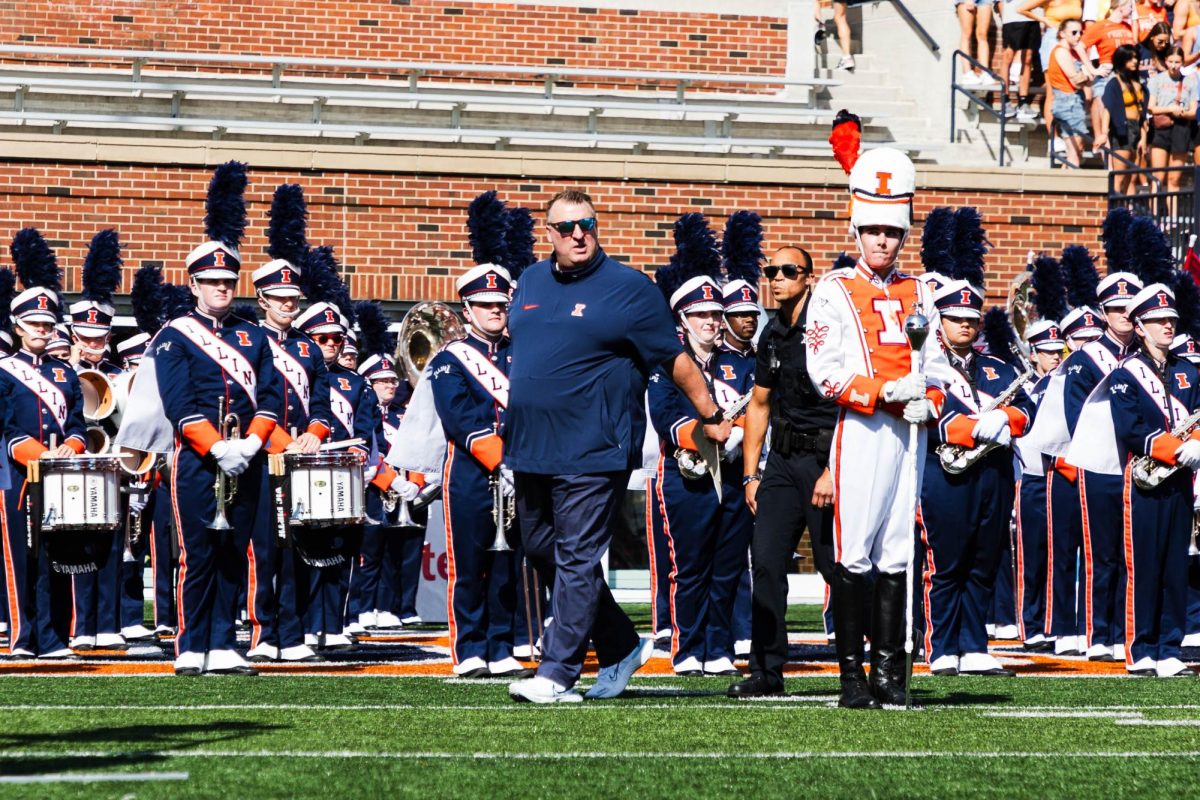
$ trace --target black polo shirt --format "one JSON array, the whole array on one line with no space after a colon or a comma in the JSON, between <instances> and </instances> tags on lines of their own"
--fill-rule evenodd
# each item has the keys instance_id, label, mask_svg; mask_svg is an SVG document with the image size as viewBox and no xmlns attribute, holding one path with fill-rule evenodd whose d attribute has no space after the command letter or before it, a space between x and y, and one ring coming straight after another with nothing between
<instances>
[{"instance_id":1,"label":"black polo shirt","mask_svg":"<svg viewBox=\"0 0 1200 800\"><path fill-rule=\"evenodd\" d=\"M796 325L789 327L781 313L776 313L763 332L758 343L755 384L771 390L770 401L771 422L776 427L782 422L788 423L797 434L813 434L834 429L838 410L835 403L822 397L816 390L807 372L807 353L805 331L811 294L805 300Z\"/></svg>"}]
</instances>

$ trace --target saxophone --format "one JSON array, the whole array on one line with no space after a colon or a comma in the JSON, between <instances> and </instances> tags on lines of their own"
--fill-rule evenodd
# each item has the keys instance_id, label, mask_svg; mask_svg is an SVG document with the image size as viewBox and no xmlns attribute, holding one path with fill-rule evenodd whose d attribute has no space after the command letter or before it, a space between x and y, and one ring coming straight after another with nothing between
<instances>
[{"instance_id":1,"label":"saxophone","mask_svg":"<svg viewBox=\"0 0 1200 800\"><path fill-rule=\"evenodd\" d=\"M1139 489L1146 490L1151 490L1155 488L1181 468L1178 464L1167 464L1149 455L1145 455L1133 459L1131 463L1132 479ZM1181 439L1187 439L1200 423L1200 409L1178 423L1171 431L1171 435Z\"/></svg>"},{"instance_id":2,"label":"saxophone","mask_svg":"<svg viewBox=\"0 0 1200 800\"><path fill-rule=\"evenodd\" d=\"M994 442L980 442L971 447L949 443L940 444L936 450L942 468L949 474L960 474L968 469L1000 445ZM992 411L1010 402L1021 389L1024 383L1033 372L1032 365L1027 365L1025 371L1020 374L998 395L979 412L979 416Z\"/></svg>"}]
</instances>

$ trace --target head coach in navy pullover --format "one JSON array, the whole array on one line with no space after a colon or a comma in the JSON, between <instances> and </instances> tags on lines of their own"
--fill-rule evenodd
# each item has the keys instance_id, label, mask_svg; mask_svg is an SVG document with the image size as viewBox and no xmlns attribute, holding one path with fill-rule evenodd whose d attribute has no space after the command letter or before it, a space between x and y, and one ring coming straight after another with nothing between
<instances>
[{"instance_id":1,"label":"head coach in navy pullover","mask_svg":"<svg viewBox=\"0 0 1200 800\"><path fill-rule=\"evenodd\" d=\"M649 373L662 364L703 417L705 435L723 442L730 431L694 362L684 352L666 301L645 274L609 258L600 247L596 211L588 194L569 189L553 196L546 209L546 229L554 255L523 270L513 296L509 325L513 343L504 463L515 472L516 507L528 554L545 573L554 565L552 623L544 635L542 659L537 676L510 684L513 699L542 703L579 701L582 697L572 689L579 677L589 640L593 641L601 670L597 683L586 693L589 698L616 697L653 650L651 640L640 640L633 625L615 601L605 581L601 563L631 470L640 462L645 427L644 400Z\"/></svg>"}]
</instances>

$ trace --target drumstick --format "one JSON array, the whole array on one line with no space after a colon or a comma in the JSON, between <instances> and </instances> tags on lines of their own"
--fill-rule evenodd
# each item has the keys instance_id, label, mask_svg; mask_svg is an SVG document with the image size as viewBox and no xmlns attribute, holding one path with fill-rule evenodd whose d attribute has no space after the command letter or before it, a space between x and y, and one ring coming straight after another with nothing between
<instances>
[{"instance_id":1,"label":"drumstick","mask_svg":"<svg viewBox=\"0 0 1200 800\"><path fill-rule=\"evenodd\" d=\"M319 450L322 451L337 450L364 444L365 440L361 438L348 439L330 442L320 445Z\"/></svg>"}]
</instances>

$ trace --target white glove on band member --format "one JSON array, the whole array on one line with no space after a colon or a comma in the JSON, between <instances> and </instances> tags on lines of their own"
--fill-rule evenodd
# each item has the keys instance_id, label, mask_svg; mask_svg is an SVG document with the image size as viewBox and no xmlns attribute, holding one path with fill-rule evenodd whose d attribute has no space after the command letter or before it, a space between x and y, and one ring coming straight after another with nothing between
<instances>
[{"instance_id":1,"label":"white glove on band member","mask_svg":"<svg viewBox=\"0 0 1200 800\"><path fill-rule=\"evenodd\" d=\"M145 508L148 502L148 493L143 491L131 492L129 496L129 511L134 517L139 516Z\"/></svg>"},{"instance_id":2,"label":"white glove on band member","mask_svg":"<svg viewBox=\"0 0 1200 800\"><path fill-rule=\"evenodd\" d=\"M502 492L505 497L512 497L515 493L515 489L513 471L505 466L500 466L500 476L502 487Z\"/></svg>"},{"instance_id":3,"label":"white glove on band member","mask_svg":"<svg viewBox=\"0 0 1200 800\"><path fill-rule=\"evenodd\" d=\"M936 417L932 401L922 398L908 401L905 405L903 417L906 421L912 424L922 424Z\"/></svg>"},{"instance_id":4,"label":"white glove on band member","mask_svg":"<svg viewBox=\"0 0 1200 800\"><path fill-rule=\"evenodd\" d=\"M1010 433L1009 439L1011 442L1011 433L1009 429L1009 419L1006 413L998 408L981 415L973 428L972 436L977 441L1000 443L1001 431Z\"/></svg>"},{"instance_id":5,"label":"white glove on band member","mask_svg":"<svg viewBox=\"0 0 1200 800\"><path fill-rule=\"evenodd\" d=\"M228 440L222 440L215 443L209 451L215 460L219 469L231 476L236 476L245 471L249 464L249 458L242 451L241 447L234 447L235 443Z\"/></svg>"},{"instance_id":6,"label":"white glove on band member","mask_svg":"<svg viewBox=\"0 0 1200 800\"><path fill-rule=\"evenodd\" d=\"M1190 439L1176 450L1175 455L1176 461L1179 465L1193 470L1200 469L1200 440Z\"/></svg>"},{"instance_id":7,"label":"white glove on band member","mask_svg":"<svg viewBox=\"0 0 1200 800\"><path fill-rule=\"evenodd\" d=\"M907 402L925 398L926 380L924 374L909 374L899 379L885 383L882 390L883 399L887 402Z\"/></svg>"},{"instance_id":8,"label":"white glove on band member","mask_svg":"<svg viewBox=\"0 0 1200 800\"><path fill-rule=\"evenodd\" d=\"M368 483L374 479L378 473L378 464L371 464L364 467L364 481Z\"/></svg>"},{"instance_id":9,"label":"white glove on band member","mask_svg":"<svg viewBox=\"0 0 1200 800\"><path fill-rule=\"evenodd\" d=\"M262 447L263 443L259 436L255 434L251 434L239 440L241 450L248 461L254 457Z\"/></svg>"},{"instance_id":10,"label":"white glove on band member","mask_svg":"<svg viewBox=\"0 0 1200 800\"><path fill-rule=\"evenodd\" d=\"M396 492L404 502L410 502L417 497L421 488L416 484L408 480L402 475L398 475L393 481L390 486L390 490Z\"/></svg>"}]
</instances>

